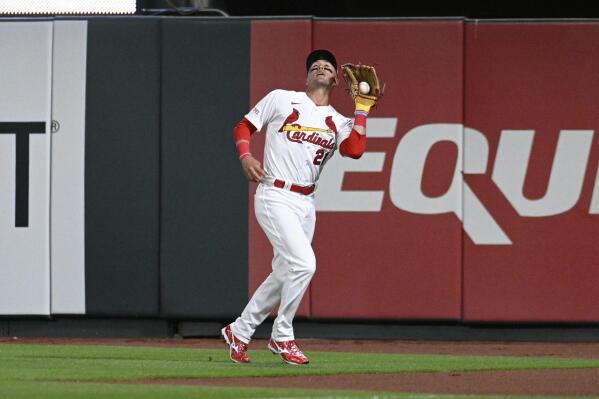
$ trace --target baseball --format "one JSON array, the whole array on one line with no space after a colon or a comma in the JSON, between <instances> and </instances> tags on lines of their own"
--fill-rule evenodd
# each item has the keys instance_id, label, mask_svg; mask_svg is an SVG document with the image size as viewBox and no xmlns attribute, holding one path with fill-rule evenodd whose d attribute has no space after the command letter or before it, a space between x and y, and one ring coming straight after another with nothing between
<instances>
[{"instance_id":1,"label":"baseball","mask_svg":"<svg viewBox=\"0 0 599 399\"><path fill-rule=\"evenodd\" d=\"M370 91L370 87L368 83L364 81L363 81L359 83L359 90L361 94L368 94Z\"/></svg>"}]
</instances>

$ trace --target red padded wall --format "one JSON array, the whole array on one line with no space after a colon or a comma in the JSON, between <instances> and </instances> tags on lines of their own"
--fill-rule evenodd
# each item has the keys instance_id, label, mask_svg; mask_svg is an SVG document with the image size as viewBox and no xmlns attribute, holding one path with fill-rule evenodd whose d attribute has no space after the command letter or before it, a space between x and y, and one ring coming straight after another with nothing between
<instances>
[{"instance_id":1,"label":"red padded wall","mask_svg":"<svg viewBox=\"0 0 599 399\"><path fill-rule=\"evenodd\" d=\"M489 143L489 157L487 175L467 176L466 180L510 238L513 244L508 246L478 246L465 236L464 245L464 319L479 321L599 321L599 244L599 219L589 211L599 156L597 140L593 141L581 194L574 207L560 214L537 217L519 215L514 206L491 179L501 131L507 129L528 129L536 131L522 191L528 199L541 199L546 195L560 129L596 130L599 124L599 23L467 23L465 32L466 74L466 125L477 129L484 133Z\"/></svg>"},{"instance_id":2,"label":"red padded wall","mask_svg":"<svg viewBox=\"0 0 599 399\"><path fill-rule=\"evenodd\" d=\"M460 221L452 214L433 216L411 214L400 210L392 204L388 196L391 166L396 146L404 134L415 126L436 121L460 123L462 118L462 26L461 21L415 22L255 21L252 27L252 102L256 101L270 90L277 88L304 89L305 73L304 60L309 51L316 48L329 48L336 54L339 63L360 62L375 64L387 87L385 97L372 116L398 119L395 137L369 139L368 151L385 152L384 171L375 173L347 173L343 183L345 190L378 190L386 192L381 212L318 212L316 232L313 243L317 256L317 271L308 296L311 306L310 315L317 317L348 318L420 318L459 319L461 315L461 244ZM455 147L442 145L436 147L427 164L424 190L433 195L440 195L448 188L456 160ZM253 216L250 222L250 288L252 292L267 273L272 252ZM353 107L341 84L333 98L333 105L345 115L352 115ZM261 141L252 141L252 149L262 145ZM307 306L303 306L301 314L306 314ZM371 45L376 36L377 46Z\"/></svg>"},{"instance_id":3,"label":"red padded wall","mask_svg":"<svg viewBox=\"0 0 599 399\"><path fill-rule=\"evenodd\" d=\"M381 172L345 172L341 190L376 191L383 194L381 208L374 211L319 210L313 245L317 255L317 272L299 313L317 318L382 319L448 319L472 321L599 321L599 282L598 209L590 211L599 158L597 139L590 141L599 122L599 24L578 22L542 23L435 21L394 21L290 20L252 22L251 105L273 88L305 90L305 56L314 48L329 48L337 55L338 63L361 62L375 65L386 87L385 95L370 117L396 121L396 131L368 139L367 154L384 155ZM429 148L419 189L430 198L440 197L449 189L456 162L466 165L466 159L483 158L483 170L465 170L462 193L471 192L479 206L477 212L470 201L462 203L464 214L478 232L486 232L480 213L487 213L487 221L501 229L510 245L479 241L463 224L455 212L423 214L400 209L392 193L392 171L401 162L395 156L398 147L416 128L447 125L467 127L479 141L462 143L467 158L459 158L456 144L445 140ZM571 207L555 214L532 216L519 208L513 194L505 194L495 175L507 170L507 181L516 181L517 168L508 163L497 162L500 145L505 160L520 149L506 145L516 130L535 132L521 193L526 200L544 201L560 134L569 140L573 130L586 131L589 157L583 151L565 164L581 163L584 179L578 196L574 182L563 193L576 198ZM251 293L270 271L271 249L251 212L250 227L250 289ZM333 105L343 114L350 116L353 109L343 85L334 92ZM252 141L252 150L260 156L264 136L258 133ZM564 178L557 178L556 185L564 184ZM599 209L599 187L595 200ZM414 166L401 163L408 170Z\"/></svg>"},{"instance_id":4,"label":"red padded wall","mask_svg":"<svg viewBox=\"0 0 599 399\"><path fill-rule=\"evenodd\" d=\"M378 108L371 113L372 117L398 118L395 134L393 138L368 138L367 152L385 152L385 159L382 172L346 173L342 184L345 190L373 190L385 192L380 212L319 212L314 244L318 257L317 275L312 285L312 316L338 318L360 318L459 319L461 314L461 229L459 220L452 214L430 216L405 212L395 206L389 198L390 174L396 148L405 133L422 124L438 122L462 123L462 21L400 21L382 22L316 21L314 25L313 37L314 47L333 48L340 62L361 62L375 65L387 89ZM455 145L436 147L427 159L423 190L431 196L441 195L448 189L456 159ZM343 90L337 90L333 103L345 115L352 115L353 105Z\"/></svg>"}]
</instances>

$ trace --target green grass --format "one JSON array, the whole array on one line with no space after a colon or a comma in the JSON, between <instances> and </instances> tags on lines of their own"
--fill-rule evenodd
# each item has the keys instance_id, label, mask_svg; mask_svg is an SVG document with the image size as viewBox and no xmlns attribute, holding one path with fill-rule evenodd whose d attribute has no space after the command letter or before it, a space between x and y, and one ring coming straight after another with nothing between
<instances>
[{"instance_id":1,"label":"green grass","mask_svg":"<svg viewBox=\"0 0 599 399\"><path fill-rule=\"evenodd\" d=\"M227 350L112 346L0 344L0 399L11 398L48 398L73 399L77 398L120 399L141 398L145 399L162 398L337 398L345 397L350 398L406 398L411 397L416 399L475 398L484 396L427 395L379 393L352 391L295 390L290 389L240 388L112 384L97 384L106 381L114 382L136 379L233 377L348 374L355 373L389 373L427 371L461 371L566 368L599 368L599 359L571 359L544 357L473 356L306 352L312 361L309 365L300 367L287 365L265 350L249 351L253 362L248 365L237 365L229 361Z\"/></svg>"},{"instance_id":2,"label":"green grass","mask_svg":"<svg viewBox=\"0 0 599 399\"><path fill-rule=\"evenodd\" d=\"M79 380L83 381L106 380L123 380L147 378L249 377L258 376L323 375L362 373L383 373L437 371L461 371L558 368L599 368L599 359L572 359L541 357L423 355L322 352L306 352L311 359L310 365L299 367L289 366L265 350L255 350L250 352L252 363L248 365L237 365L229 361L227 350L211 349L162 348L116 346L34 345L0 345L0 380Z\"/></svg>"},{"instance_id":3,"label":"green grass","mask_svg":"<svg viewBox=\"0 0 599 399\"><path fill-rule=\"evenodd\" d=\"M239 388L215 387L168 386L164 385L153 386L110 384L75 384L53 383L40 383L34 385L30 384L15 386L0 390L0 398L21 399L43 398L48 399L196 399L275 399L279 398L296 399L359 399L484 399L517 399L525 397L509 396L453 395L356 391L305 389ZM573 397L551 397L535 396L534 399L573 399Z\"/></svg>"}]
</instances>

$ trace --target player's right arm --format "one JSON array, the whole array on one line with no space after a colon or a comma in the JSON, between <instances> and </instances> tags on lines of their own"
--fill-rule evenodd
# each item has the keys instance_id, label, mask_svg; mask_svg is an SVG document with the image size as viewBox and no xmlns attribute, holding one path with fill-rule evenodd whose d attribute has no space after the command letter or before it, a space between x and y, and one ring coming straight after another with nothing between
<instances>
[{"instance_id":1,"label":"player's right arm","mask_svg":"<svg viewBox=\"0 0 599 399\"><path fill-rule=\"evenodd\" d=\"M283 91L281 90L273 90L260 100L249 113L245 115L244 119L238 123L234 130L234 138L237 149L243 170L249 180L255 182L259 182L266 174L260 162L251 155L250 148L250 138L253 133L261 129L271 121L276 113L276 109L277 101Z\"/></svg>"},{"instance_id":2,"label":"player's right arm","mask_svg":"<svg viewBox=\"0 0 599 399\"><path fill-rule=\"evenodd\" d=\"M253 157L250 151L250 143L251 135L258 129L247 119L245 118L237 124L234 130L234 138L242 168L249 181L259 182L266 172L262 168L261 163Z\"/></svg>"}]
</instances>

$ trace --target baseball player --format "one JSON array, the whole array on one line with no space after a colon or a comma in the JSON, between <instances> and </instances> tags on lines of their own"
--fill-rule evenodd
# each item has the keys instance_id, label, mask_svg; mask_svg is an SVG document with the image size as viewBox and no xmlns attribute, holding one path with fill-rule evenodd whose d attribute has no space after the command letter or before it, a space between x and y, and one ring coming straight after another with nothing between
<instances>
[{"instance_id":1,"label":"baseball player","mask_svg":"<svg viewBox=\"0 0 599 399\"><path fill-rule=\"evenodd\" d=\"M305 92L274 90L261 99L234 129L234 137L242 168L249 181L259 182L255 195L255 215L273 247L272 272L258 288L241 314L235 321L222 329L221 333L228 346L231 360L237 363L249 363L250 359L247 355L248 345L255 330L279 303L279 309L267 347L275 354L279 354L283 361L297 365L307 364L309 360L302 352L294 338L292 322L301 300L315 272L316 260L311 244L315 225L314 194L317 180L324 166L337 149L344 156L358 159L364 153L366 142L366 120L370 108L377 101L356 100L355 118L351 120L338 113L330 104L331 93L338 83L336 58L329 50L315 50L308 55L306 63L307 73ZM263 167L250 153L250 136L267 125Z\"/></svg>"}]
</instances>

